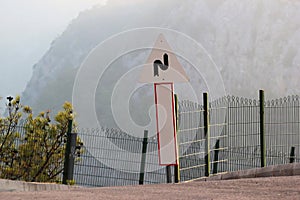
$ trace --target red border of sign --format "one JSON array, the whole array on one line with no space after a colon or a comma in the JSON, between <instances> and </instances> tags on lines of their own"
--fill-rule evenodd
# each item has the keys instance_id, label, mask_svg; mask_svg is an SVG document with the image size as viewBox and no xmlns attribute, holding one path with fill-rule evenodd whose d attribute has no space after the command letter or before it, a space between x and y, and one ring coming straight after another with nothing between
<instances>
[{"instance_id":1,"label":"red border of sign","mask_svg":"<svg viewBox=\"0 0 300 200\"><path fill-rule=\"evenodd\" d=\"M174 98L174 84L171 82L168 82L164 83L154 83L154 94L155 98L156 114L156 125L157 129L158 147L159 165L164 166L177 166L178 164L177 142L176 131L175 111ZM171 85L172 97L172 111L173 119L174 135L175 153L176 160L175 163L171 164L163 164L161 163L160 148L159 128L158 121L158 115L157 98L157 93L156 86L159 85L165 85L163 84Z\"/></svg>"}]
</instances>

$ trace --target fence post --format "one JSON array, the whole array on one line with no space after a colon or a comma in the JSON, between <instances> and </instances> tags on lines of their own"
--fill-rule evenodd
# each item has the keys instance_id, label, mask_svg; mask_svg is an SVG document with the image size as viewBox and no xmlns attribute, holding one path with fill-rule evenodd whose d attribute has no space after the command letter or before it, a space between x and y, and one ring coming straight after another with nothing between
<instances>
[{"instance_id":1,"label":"fence post","mask_svg":"<svg viewBox=\"0 0 300 200\"><path fill-rule=\"evenodd\" d=\"M172 176L171 169L171 165L167 165L166 168L167 183L172 183Z\"/></svg>"},{"instance_id":2,"label":"fence post","mask_svg":"<svg viewBox=\"0 0 300 200\"><path fill-rule=\"evenodd\" d=\"M72 125L73 121L71 120L68 121L67 140L65 152L64 170L63 173L63 184L68 184L68 181L72 181L73 179L74 167L75 159L76 143L77 135L76 133L72 133Z\"/></svg>"},{"instance_id":3,"label":"fence post","mask_svg":"<svg viewBox=\"0 0 300 200\"><path fill-rule=\"evenodd\" d=\"M265 167L266 165L266 152L265 135L265 121L264 104L265 100L264 96L264 92L263 90L259 90L259 94L260 116L260 138L261 162L261 167Z\"/></svg>"},{"instance_id":4,"label":"fence post","mask_svg":"<svg viewBox=\"0 0 300 200\"><path fill-rule=\"evenodd\" d=\"M218 157L219 153L219 147L220 149L219 144L220 140L218 139L215 146L214 155L214 159L213 170L213 174L217 174L218 172L218 165L219 155Z\"/></svg>"},{"instance_id":5,"label":"fence post","mask_svg":"<svg viewBox=\"0 0 300 200\"><path fill-rule=\"evenodd\" d=\"M179 116L178 107L178 97L175 93L174 95L175 103L175 109L176 125L176 132L177 152L178 152L177 159L177 165L174 166L174 181L175 183L179 183L180 181L180 168L179 151L178 139L177 135L179 119L178 114Z\"/></svg>"},{"instance_id":6,"label":"fence post","mask_svg":"<svg viewBox=\"0 0 300 200\"><path fill-rule=\"evenodd\" d=\"M209 106L208 97L208 93L203 93L204 112L204 124L205 142L205 176L209 177L210 173L210 139L209 122Z\"/></svg>"},{"instance_id":7,"label":"fence post","mask_svg":"<svg viewBox=\"0 0 300 200\"><path fill-rule=\"evenodd\" d=\"M144 184L144 179L145 169L146 155L147 151L148 137L148 130L144 130L144 135L142 147L142 155L140 169L139 184L142 185Z\"/></svg>"},{"instance_id":8,"label":"fence post","mask_svg":"<svg viewBox=\"0 0 300 200\"><path fill-rule=\"evenodd\" d=\"M290 157L290 163L294 163L295 161L295 147L292 146L291 148Z\"/></svg>"}]
</instances>

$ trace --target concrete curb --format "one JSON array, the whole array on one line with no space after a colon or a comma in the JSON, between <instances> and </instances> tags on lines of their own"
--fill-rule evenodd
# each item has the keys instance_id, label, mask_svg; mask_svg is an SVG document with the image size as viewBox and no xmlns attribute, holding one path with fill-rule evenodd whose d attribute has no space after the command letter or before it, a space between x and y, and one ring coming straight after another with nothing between
<instances>
[{"instance_id":1,"label":"concrete curb","mask_svg":"<svg viewBox=\"0 0 300 200\"><path fill-rule=\"evenodd\" d=\"M15 181L3 179L0 179L0 192L7 191L5 192L10 191L14 192L17 191L43 191L48 190L46 191L57 190L67 190L71 188L78 187L76 186L71 186L53 183L37 183L33 182Z\"/></svg>"},{"instance_id":2,"label":"concrete curb","mask_svg":"<svg viewBox=\"0 0 300 200\"><path fill-rule=\"evenodd\" d=\"M207 181L226 180L246 178L264 177L281 176L291 176L300 175L300 163L295 163L291 164L279 165L274 166L270 166L262 168L256 168L240 171L230 172L213 176L206 178L202 178L196 181ZM79 188L79 186L71 186L53 183L37 183L33 182L15 181L3 179L0 179L0 192L7 191L17 192L24 191L41 191L64 190L68 190L72 188Z\"/></svg>"},{"instance_id":3,"label":"concrete curb","mask_svg":"<svg viewBox=\"0 0 300 200\"><path fill-rule=\"evenodd\" d=\"M300 175L300 163L294 163L290 164L278 165L264 167L262 168L256 168L245 170L240 171L230 172L224 174L216 175L206 178L199 179L198 181L205 181L226 180L234 179L249 178L264 177L285 176L291 176Z\"/></svg>"}]
</instances>

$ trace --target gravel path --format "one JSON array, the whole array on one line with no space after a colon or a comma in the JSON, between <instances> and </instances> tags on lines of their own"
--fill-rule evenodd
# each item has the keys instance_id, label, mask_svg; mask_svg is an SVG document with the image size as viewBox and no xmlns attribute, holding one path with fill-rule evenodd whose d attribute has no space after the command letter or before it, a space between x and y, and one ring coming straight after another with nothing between
<instances>
[{"instance_id":1,"label":"gravel path","mask_svg":"<svg viewBox=\"0 0 300 200\"><path fill-rule=\"evenodd\" d=\"M164 199L210 199L236 199L240 200L247 199L251 199L255 200L262 199L276 199L295 200L300 199L300 176L288 176L284 177L257 178L249 179L244 179L202 182L204 181L176 184L163 184L139 186L111 187L103 188L73 188L68 190L56 191L24 192L0 192L0 200L35 200L39 199L46 200L83 200L90 199L94 200L99 199L116 199L120 200L129 199L153 199L157 200Z\"/></svg>"}]
</instances>

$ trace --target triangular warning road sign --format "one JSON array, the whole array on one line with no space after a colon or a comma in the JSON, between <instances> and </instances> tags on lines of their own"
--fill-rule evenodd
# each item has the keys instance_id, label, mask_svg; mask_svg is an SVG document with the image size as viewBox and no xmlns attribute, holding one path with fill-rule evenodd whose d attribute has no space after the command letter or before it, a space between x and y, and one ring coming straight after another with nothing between
<instances>
[{"instance_id":1,"label":"triangular warning road sign","mask_svg":"<svg viewBox=\"0 0 300 200\"><path fill-rule=\"evenodd\" d=\"M139 81L143 83L151 83L172 82L188 82L189 80L182 66L179 62L175 54L168 43L163 34L160 34L154 46L146 63L143 67L140 77Z\"/></svg>"}]
</instances>

